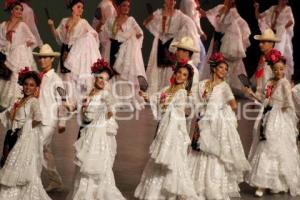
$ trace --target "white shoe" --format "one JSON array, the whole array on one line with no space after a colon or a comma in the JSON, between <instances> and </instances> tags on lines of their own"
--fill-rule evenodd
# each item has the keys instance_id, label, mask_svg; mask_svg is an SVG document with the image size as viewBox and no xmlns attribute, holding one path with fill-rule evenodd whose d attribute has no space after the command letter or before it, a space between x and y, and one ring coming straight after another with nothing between
<instances>
[{"instance_id":1,"label":"white shoe","mask_svg":"<svg viewBox=\"0 0 300 200\"><path fill-rule=\"evenodd\" d=\"M264 195L264 191L260 189L257 189L255 193L255 196L260 197L262 197Z\"/></svg>"}]
</instances>

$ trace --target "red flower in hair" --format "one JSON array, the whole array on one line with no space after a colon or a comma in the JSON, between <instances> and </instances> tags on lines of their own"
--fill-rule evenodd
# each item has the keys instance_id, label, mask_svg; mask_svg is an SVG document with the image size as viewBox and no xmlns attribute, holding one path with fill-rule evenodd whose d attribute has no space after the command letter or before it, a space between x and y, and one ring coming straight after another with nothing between
<instances>
[{"instance_id":1,"label":"red flower in hair","mask_svg":"<svg viewBox=\"0 0 300 200\"><path fill-rule=\"evenodd\" d=\"M32 71L30 69L29 67L25 67L21 70L20 71L18 75L18 83L22 82L22 81L27 73Z\"/></svg>"},{"instance_id":2,"label":"red flower in hair","mask_svg":"<svg viewBox=\"0 0 300 200\"><path fill-rule=\"evenodd\" d=\"M19 73L19 78L24 76L26 74L31 71L29 67L24 67Z\"/></svg>"},{"instance_id":3,"label":"red flower in hair","mask_svg":"<svg viewBox=\"0 0 300 200\"><path fill-rule=\"evenodd\" d=\"M107 62L102 58L103 59L98 59L97 62L95 62L91 68L92 73L98 73L101 69L106 68L108 68L111 72L110 66L109 68L109 63Z\"/></svg>"},{"instance_id":4,"label":"red flower in hair","mask_svg":"<svg viewBox=\"0 0 300 200\"><path fill-rule=\"evenodd\" d=\"M5 0L4 4L4 8L7 9L12 5L18 2L16 1L18 0Z\"/></svg>"},{"instance_id":5,"label":"red flower in hair","mask_svg":"<svg viewBox=\"0 0 300 200\"><path fill-rule=\"evenodd\" d=\"M225 59L222 53L218 52L215 53L214 52L211 56L208 61L210 65L214 65L220 62L226 61L225 60Z\"/></svg>"},{"instance_id":6,"label":"red flower in hair","mask_svg":"<svg viewBox=\"0 0 300 200\"><path fill-rule=\"evenodd\" d=\"M273 65L281 60L285 60L286 59L282 56L281 52L275 49L272 49L270 53L269 51L269 54L266 55L266 61L269 65Z\"/></svg>"}]
</instances>

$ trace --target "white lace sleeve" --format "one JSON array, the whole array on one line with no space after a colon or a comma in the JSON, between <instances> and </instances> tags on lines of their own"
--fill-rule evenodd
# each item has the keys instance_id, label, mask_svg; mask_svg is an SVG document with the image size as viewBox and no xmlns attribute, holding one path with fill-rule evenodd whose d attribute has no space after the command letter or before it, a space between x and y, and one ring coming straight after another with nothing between
<instances>
[{"instance_id":1,"label":"white lace sleeve","mask_svg":"<svg viewBox=\"0 0 300 200\"><path fill-rule=\"evenodd\" d=\"M154 18L147 24L146 28L150 31L152 35L157 36L158 36L161 31L161 22L162 24L161 19L162 11L163 10L160 9L156 10L153 14Z\"/></svg>"},{"instance_id":2,"label":"white lace sleeve","mask_svg":"<svg viewBox=\"0 0 300 200\"><path fill-rule=\"evenodd\" d=\"M294 105L292 97L292 89L290 84L288 80L283 80L282 86L281 90L282 88L283 100L284 100L283 107L288 108L294 109Z\"/></svg>"},{"instance_id":3,"label":"white lace sleeve","mask_svg":"<svg viewBox=\"0 0 300 200\"><path fill-rule=\"evenodd\" d=\"M57 43L60 45L63 43L64 43L64 39L66 34L66 21L67 19L65 18L63 19L62 19L59 25L56 29L57 35L58 37L55 38Z\"/></svg>"},{"instance_id":4,"label":"white lace sleeve","mask_svg":"<svg viewBox=\"0 0 300 200\"><path fill-rule=\"evenodd\" d=\"M185 110L187 103L187 91L184 89L178 91L174 98L175 98L172 104L168 106L171 106L171 118L175 118L181 120L185 120Z\"/></svg>"},{"instance_id":5,"label":"white lace sleeve","mask_svg":"<svg viewBox=\"0 0 300 200\"><path fill-rule=\"evenodd\" d=\"M32 120L39 121L43 120L42 119L42 116L40 108L40 105L37 99L35 98L33 99L32 99L30 107L30 111L32 118Z\"/></svg>"},{"instance_id":6,"label":"white lace sleeve","mask_svg":"<svg viewBox=\"0 0 300 200\"><path fill-rule=\"evenodd\" d=\"M116 39L120 42L124 42L128 40L133 37L135 37L137 33L142 33L142 30L141 30L133 17L131 17L127 20L131 20L127 23L129 23L129 29L126 31L118 31L117 36L116 34Z\"/></svg>"},{"instance_id":7,"label":"white lace sleeve","mask_svg":"<svg viewBox=\"0 0 300 200\"><path fill-rule=\"evenodd\" d=\"M225 103L228 103L230 101L235 99L235 98L229 85L227 83L224 88L223 94L224 96Z\"/></svg>"}]
</instances>

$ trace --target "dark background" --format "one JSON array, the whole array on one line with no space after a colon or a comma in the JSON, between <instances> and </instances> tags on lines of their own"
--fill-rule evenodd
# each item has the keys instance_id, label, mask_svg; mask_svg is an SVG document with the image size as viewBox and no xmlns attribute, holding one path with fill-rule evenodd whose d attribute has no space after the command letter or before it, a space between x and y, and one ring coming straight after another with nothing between
<instances>
[{"instance_id":1,"label":"dark background","mask_svg":"<svg viewBox=\"0 0 300 200\"><path fill-rule=\"evenodd\" d=\"M48 8L51 16L55 22L55 26L58 26L58 24L62 18L70 15L70 11L65 7L65 0L30 0L30 4L33 8L35 12L37 20L37 25L44 43L50 43L57 51L59 48L51 34L47 25L47 21L44 9L46 7ZM254 13L253 0L237 0L237 8L240 14L248 23L252 32L251 38L251 45L247 51L247 57L245 60L246 67L250 76L253 73L257 65L260 54L257 41L253 40L253 36L260 33ZM136 18L141 27L143 20L147 17L147 13L145 3L150 2L155 9L163 6L163 0L131 0L131 15ZM297 66L300 61L296 53L300 51L300 38L299 23L298 25L300 15L295 13L300 12L300 6L296 7L296 0L290 0L289 2L293 10L295 19L294 40L293 38L295 69L299 75L300 71ZM86 0L84 16L90 23L92 19L96 7L99 2L99 0ZM143 28L145 34L143 52L145 65L147 65L149 55L152 43L152 37L148 31ZM204 43L207 49L209 41L213 33L213 31L207 19L202 19L201 22L203 29L207 34L209 39ZM201 0L201 3L204 10L211 8L218 4L224 2L221 0ZM272 5L277 3L277 0L257 0L260 4L260 13ZM0 8L0 20L1 22L8 19L9 13L6 13ZM2 8L5 0L0 0ZM180 0L177 0L179 6Z\"/></svg>"}]
</instances>

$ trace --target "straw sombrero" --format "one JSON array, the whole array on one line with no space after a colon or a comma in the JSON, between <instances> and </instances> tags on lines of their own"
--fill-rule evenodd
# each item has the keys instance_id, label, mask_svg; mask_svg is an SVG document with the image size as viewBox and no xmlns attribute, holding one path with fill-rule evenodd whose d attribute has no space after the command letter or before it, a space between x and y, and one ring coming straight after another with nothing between
<instances>
[{"instance_id":1,"label":"straw sombrero","mask_svg":"<svg viewBox=\"0 0 300 200\"><path fill-rule=\"evenodd\" d=\"M178 42L174 42L170 45L177 48L183 49L194 52L199 52L199 50L194 46L194 42L192 38L188 37L184 37Z\"/></svg>"},{"instance_id":2,"label":"straw sombrero","mask_svg":"<svg viewBox=\"0 0 300 200\"><path fill-rule=\"evenodd\" d=\"M267 29L260 35L255 35L254 38L255 40L264 41L279 42L280 42L280 39L278 39L272 30L273 29Z\"/></svg>"},{"instance_id":3,"label":"straw sombrero","mask_svg":"<svg viewBox=\"0 0 300 200\"><path fill-rule=\"evenodd\" d=\"M48 44L44 44L40 49L39 53L37 52L33 52L33 55L42 57L46 56L53 57L59 57L60 55L60 53L58 52L54 52L50 45Z\"/></svg>"}]
</instances>

